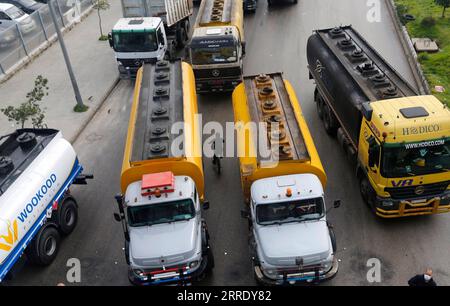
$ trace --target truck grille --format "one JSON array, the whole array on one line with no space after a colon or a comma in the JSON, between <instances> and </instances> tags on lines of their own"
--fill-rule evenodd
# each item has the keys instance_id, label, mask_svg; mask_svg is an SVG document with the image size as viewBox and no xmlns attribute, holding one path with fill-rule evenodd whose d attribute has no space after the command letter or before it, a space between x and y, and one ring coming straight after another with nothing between
<instances>
[{"instance_id":1,"label":"truck grille","mask_svg":"<svg viewBox=\"0 0 450 306\"><path fill-rule=\"evenodd\" d=\"M385 191L389 193L393 199L400 199L415 198L420 197L420 198L438 195L444 192L448 187L450 181L442 182L424 185L404 187L385 188ZM419 193L415 191L424 191Z\"/></svg>"},{"instance_id":2,"label":"truck grille","mask_svg":"<svg viewBox=\"0 0 450 306\"><path fill-rule=\"evenodd\" d=\"M156 59L117 59L117 61L120 61L124 67L128 67L133 68L141 67L143 62L146 63L152 63L156 62Z\"/></svg>"},{"instance_id":3,"label":"truck grille","mask_svg":"<svg viewBox=\"0 0 450 306\"><path fill-rule=\"evenodd\" d=\"M198 69L194 70L194 72L196 79L218 79L231 77L240 78L241 76L241 69L238 67L235 67L231 68L209 69Z\"/></svg>"}]
</instances>

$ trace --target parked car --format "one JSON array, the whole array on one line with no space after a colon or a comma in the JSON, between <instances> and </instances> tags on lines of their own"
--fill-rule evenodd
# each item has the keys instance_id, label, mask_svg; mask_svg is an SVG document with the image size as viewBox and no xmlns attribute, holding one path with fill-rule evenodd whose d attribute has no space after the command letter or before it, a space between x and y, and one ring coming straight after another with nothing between
<instances>
[{"instance_id":1,"label":"parked car","mask_svg":"<svg viewBox=\"0 0 450 306\"><path fill-rule=\"evenodd\" d=\"M8 3L14 5L22 10L27 14L31 14L38 10L45 5L45 4L37 2L33 0L1 0L2 3Z\"/></svg>"},{"instance_id":2,"label":"parked car","mask_svg":"<svg viewBox=\"0 0 450 306\"><path fill-rule=\"evenodd\" d=\"M11 4L5 3L0 3L0 27L4 28L8 28L17 24L18 24L23 34L29 33L34 30L36 26L32 18L26 13L17 7Z\"/></svg>"}]
</instances>

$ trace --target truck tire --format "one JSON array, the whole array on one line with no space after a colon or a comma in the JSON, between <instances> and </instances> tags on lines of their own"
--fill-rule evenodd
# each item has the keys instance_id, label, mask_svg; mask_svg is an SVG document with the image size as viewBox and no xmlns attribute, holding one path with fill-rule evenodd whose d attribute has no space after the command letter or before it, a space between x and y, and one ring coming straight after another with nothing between
<instances>
[{"instance_id":1,"label":"truck tire","mask_svg":"<svg viewBox=\"0 0 450 306\"><path fill-rule=\"evenodd\" d=\"M125 258L127 265L130 265L130 261L129 246L129 242L125 240L125 246L124 248Z\"/></svg>"},{"instance_id":2,"label":"truck tire","mask_svg":"<svg viewBox=\"0 0 450 306\"><path fill-rule=\"evenodd\" d=\"M337 130L336 118L335 117L331 109L328 105L329 104L324 103L323 106L323 121L326 132L331 136L336 136Z\"/></svg>"},{"instance_id":3,"label":"truck tire","mask_svg":"<svg viewBox=\"0 0 450 306\"><path fill-rule=\"evenodd\" d=\"M59 229L62 234L66 236L71 234L75 228L77 224L78 218L78 208L75 200L71 198L66 198L63 202L59 209L58 214L58 221Z\"/></svg>"},{"instance_id":4,"label":"truck tire","mask_svg":"<svg viewBox=\"0 0 450 306\"><path fill-rule=\"evenodd\" d=\"M60 242L60 235L58 231L55 227L51 226L46 226L41 229L29 245L26 253L29 260L34 264L42 266L47 266L53 262L56 257L59 250Z\"/></svg>"},{"instance_id":5,"label":"truck tire","mask_svg":"<svg viewBox=\"0 0 450 306\"><path fill-rule=\"evenodd\" d=\"M182 49L185 47L189 39L189 27L186 21L178 28L176 33L177 49L181 50Z\"/></svg>"},{"instance_id":6,"label":"truck tire","mask_svg":"<svg viewBox=\"0 0 450 306\"><path fill-rule=\"evenodd\" d=\"M317 112L320 119L323 120L324 116L323 117L324 107L324 103L322 98L320 94L320 93L317 92L315 95L315 99Z\"/></svg>"},{"instance_id":7,"label":"truck tire","mask_svg":"<svg viewBox=\"0 0 450 306\"><path fill-rule=\"evenodd\" d=\"M361 196L363 200L366 204L373 212L375 211L374 204L374 192L372 188L368 179L364 176L362 177L361 177L359 182L360 184L360 190Z\"/></svg>"},{"instance_id":8,"label":"truck tire","mask_svg":"<svg viewBox=\"0 0 450 306\"><path fill-rule=\"evenodd\" d=\"M209 247L207 251L207 261L208 259L207 265L205 271L207 273L211 273L215 266L215 262L213 253L211 247Z\"/></svg>"},{"instance_id":9,"label":"truck tire","mask_svg":"<svg viewBox=\"0 0 450 306\"><path fill-rule=\"evenodd\" d=\"M329 228L329 232L330 238L332 245L333 253L336 253L337 249L337 245L336 238L334 230L332 226L327 227Z\"/></svg>"}]
</instances>

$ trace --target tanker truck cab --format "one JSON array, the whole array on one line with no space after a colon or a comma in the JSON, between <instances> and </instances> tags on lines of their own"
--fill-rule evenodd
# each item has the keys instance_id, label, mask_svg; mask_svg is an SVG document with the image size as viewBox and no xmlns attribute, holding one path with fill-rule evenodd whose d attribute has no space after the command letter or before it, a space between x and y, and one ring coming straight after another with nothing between
<instances>
[{"instance_id":1,"label":"tanker truck cab","mask_svg":"<svg viewBox=\"0 0 450 306\"><path fill-rule=\"evenodd\" d=\"M334 255L336 251L336 243L333 230L326 220L326 210L322 185L318 177L312 174L299 174L263 179L254 182L251 188L251 202L250 206L252 229L254 239L251 244L255 266L255 276L260 283L267 284L294 284L300 282L316 282L330 278L336 274L339 265ZM334 206L338 206L338 201Z\"/></svg>"},{"instance_id":2,"label":"tanker truck cab","mask_svg":"<svg viewBox=\"0 0 450 306\"><path fill-rule=\"evenodd\" d=\"M201 211L200 200L193 180L186 176L174 176L172 172L144 175L142 180L133 183L128 186L125 196L124 206L126 211L127 227L129 234L129 240L126 250L129 263L129 279L135 284L189 283L193 279L200 277L208 267L208 250L206 226L201 217Z\"/></svg>"},{"instance_id":3,"label":"tanker truck cab","mask_svg":"<svg viewBox=\"0 0 450 306\"><path fill-rule=\"evenodd\" d=\"M366 104L360 135L359 148L358 168L363 177L362 184L370 182L370 185L362 186L363 195L378 215L389 217L389 216L448 212L450 208L449 172L450 166L450 111L438 100L433 96L418 96L391 100L386 100Z\"/></svg>"},{"instance_id":4,"label":"tanker truck cab","mask_svg":"<svg viewBox=\"0 0 450 306\"><path fill-rule=\"evenodd\" d=\"M242 81L243 65L243 58L245 54L245 43L243 29L243 13L242 0L233 1L229 0L225 0L221 5L218 1L206 0L201 4L193 34L189 47L188 53L196 78L196 88L198 93L219 92L228 92L233 90ZM220 4L220 8L215 6Z\"/></svg>"},{"instance_id":5,"label":"tanker truck cab","mask_svg":"<svg viewBox=\"0 0 450 306\"><path fill-rule=\"evenodd\" d=\"M155 62L164 58L168 49L168 44L164 25L162 19L158 17L141 17L137 18L122 18L117 22L109 36L109 40L110 46L114 49L119 71L121 77L125 78L134 77L143 63L148 63Z\"/></svg>"}]
</instances>

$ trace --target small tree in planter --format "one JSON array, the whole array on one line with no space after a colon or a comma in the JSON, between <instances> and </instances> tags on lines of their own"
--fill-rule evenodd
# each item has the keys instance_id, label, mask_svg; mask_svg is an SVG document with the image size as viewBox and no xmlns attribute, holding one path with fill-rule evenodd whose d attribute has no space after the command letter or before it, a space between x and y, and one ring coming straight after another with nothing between
<instances>
[{"instance_id":1,"label":"small tree in planter","mask_svg":"<svg viewBox=\"0 0 450 306\"><path fill-rule=\"evenodd\" d=\"M106 10L110 8L110 5L108 0L93 0L93 8L97 10L98 17L99 19L99 23L100 35L99 40L101 41L105 41L108 39L107 35L104 35L103 32L102 21L101 16L101 12L102 10Z\"/></svg>"},{"instance_id":2,"label":"small tree in planter","mask_svg":"<svg viewBox=\"0 0 450 306\"><path fill-rule=\"evenodd\" d=\"M443 7L442 18L445 18L445 13L447 8L450 8L450 0L435 0L435 3L438 5Z\"/></svg>"},{"instance_id":3,"label":"small tree in planter","mask_svg":"<svg viewBox=\"0 0 450 306\"><path fill-rule=\"evenodd\" d=\"M34 128L42 128L46 126L44 122L45 115L45 111L41 108L39 104L48 93L49 87L47 86L48 80L42 76L40 74L35 80L33 89L26 96L27 101L21 104L17 107L9 106L5 108L0 109L1 112L7 117L9 121L14 122L22 128L24 128L27 121L31 120Z\"/></svg>"}]
</instances>

